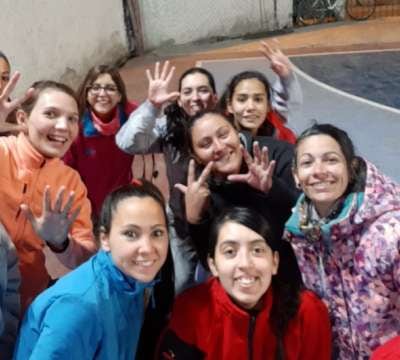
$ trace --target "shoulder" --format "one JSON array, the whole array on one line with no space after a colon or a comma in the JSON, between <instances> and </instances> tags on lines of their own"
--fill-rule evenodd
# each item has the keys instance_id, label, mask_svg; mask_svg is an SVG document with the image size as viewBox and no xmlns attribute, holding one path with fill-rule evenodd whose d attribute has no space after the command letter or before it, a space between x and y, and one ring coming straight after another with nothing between
<instances>
[{"instance_id":1,"label":"shoulder","mask_svg":"<svg viewBox=\"0 0 400 360\"><path fill-rule=\"evenodd\" d=\"M320 298L313 292L308 290L303 290L300 295L299 317L303 319L305 318L310 319L317 321L324 319L328 319L329 317L328 310L326 306Z\"/></svg>"},{"instance_id":2,"label":"shoulder","mask_svg":"<svg viewBox=\"0 0 400 360\"><path fill-rule=\"evenodd\" d=\"M209 307L211 301L212 293L212 288L213 280L193 287L185 291L178 296L175 301L174 305L180 312L184 310L193 311L197 309L205 309Z\"/></svg>"}]
</instances>

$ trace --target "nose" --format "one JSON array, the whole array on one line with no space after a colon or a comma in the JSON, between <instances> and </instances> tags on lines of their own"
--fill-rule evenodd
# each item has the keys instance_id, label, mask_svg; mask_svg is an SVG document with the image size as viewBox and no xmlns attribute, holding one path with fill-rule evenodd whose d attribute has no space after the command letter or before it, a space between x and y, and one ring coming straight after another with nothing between
<instances>
[{"instance_id":1,"label":"nose","mask_svg":"<svg viewBox=\"0 0 400 360\"><path fill-rule=\"evenodd\" d=\"M193 101L197 101L199 98L199 96L198 91L193 91L192 94L191 100Z\"/></svg>"},{"instance_id":2,"label":"nose","mask_svg":"<svg viewBox=\"0 0 400 360\"><path fill-rule=\"evenodd\" d=\"M313 172L315 176L324 176L326 174L326 170L324 165L322 161L317 161L314 163Z\"/></svg>"},{"instance_id":3,"label":"nose","mask_svg":"<svg viewBox=\"0 0 400 360\"><path fill-rule=\"evenodd\" d=\"M224 145L220 139L215 139L213 142L213 152L215 153L219 153L223 150L224 146Z\"/></svg>"},{"instance_id":4,"label":"nose","mask_svg":"<svg viewBox=\"0 0 400 360\"><path fill-rule=\"evenodd\" d=\"M251 254L248 252L250 251L243 251L239 253L238 264L239 268L247 268L251 266L252 265L252 261Z\"/></svg>"},{"instance_id":5,"label":"nose","mask_svg":"<svg viewBox=\"0 0 400 360\"><path fill-rule=\"evenodd\" d=\"M140 238L140 242L139 253L142 254L149 254L153 252L154 248L152 243L149 237L147 236L142 236L141 240Z\"/></svg>"},{"instance_id":6,"label":"nose","mask_svg":"<svg viewBox=\"0 0 400 360\"><path fill-rule=\"evenodd\" d=\"M246 110L253 110L255 108L255 104L254 100L250 98L251 99L248 99L245 105Z\"/></svg>"},{"instance_id":7,"label":"nose","mask_svg":"<svg viewBox=\"0 0 400 360\"><path fill-rule=\"evenodd\" d=\"M68 119L64 116L60 116L57 120L56 125L55 123L55 128L61 130L67 130L68 128Z\"/></svg>"}]
</instances>

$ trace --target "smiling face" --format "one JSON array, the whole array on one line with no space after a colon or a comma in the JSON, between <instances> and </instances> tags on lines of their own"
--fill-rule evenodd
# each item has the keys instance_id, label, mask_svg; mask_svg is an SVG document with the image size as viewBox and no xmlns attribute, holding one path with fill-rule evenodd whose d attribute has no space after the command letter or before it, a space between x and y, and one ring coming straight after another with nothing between
<instances>
[{"instance_id":1,"label":"smiling face","mask_svg":"<svg viewBox=\"0 0 400 360\"><path fill-rule=\"evenodd\" d=\"M96 115L102 119L105 119L114 112L116 107L121 100L121 94L118 89L117 85L113 80L110 74L106 73L99 75L96 79L90 86L87 91L87 101Z\"/></svg>"},{"instance_id":2,"label":"smiling face","mask_svg":"<svg viewBox=\"0 0 400 360\"><path fill-rule=\"evenodd\" d=\"M297 147L296 166L294 173L295 178L308 198L312 201L319 215L323 217L327 216L335 203L345 192L349 183L349 176L348 165L344 155L339 145L331 136L325 135L312 135L302 140Z\"/></svg>"},{"instance_id":3,"label":"smiling face","mask_svg":"<svg viewBox=\"0 0 400 360\"><path fill-rule=\"evenodd\" d=\"M216 101L216 95L214 94L208 79L207 76L201 73L192 73L187 75L182 79L181 84L180 95L178 99L178 105L185 111L188 116L193 116L200 112L200 111L212 109L215 105Z\"/></svg>"},{"instance_id":4,"label":"smiling face","mask_svg":"<svg viewBox=\"0 0 400 360\"><path fill-rule=\"evenodd\" d=\"M10 69L9 65L5 59L0 57L0 95L7 84L9 80L10 76Z\"/></svg>"},{"instance_id":5,"label":"smiling face","mask_svg":"<svg viewBox=\"0 0 400 360\"><path fill-rule=\"evenodd\" d=\"M218 114L208 113L195 121L190 133L192 144L192 150L197 161L201 164L206 165L212 161L214 162L213 171L214 174L225 176L238 173L242 163L242 153L240 147L240 140L237 132L233 127L223 116Z\"/></svg>"},{"instance_id":6,"label":"smiling face","mask_svg":"<svg viewBox=\"0 0 400 360\"><path fill-rule=\"evenodd\" d=\"M255 135L256 135L258 128L263 124L266 119L266 116L269 109L268 100L265 86L260 80L253 78L249 79L244 79L238 83L233 92L232 97L228 105L228 110L234 117L235 125L239 128L243 128L249 130Z\"/></svg>"},{"instance_id":7,"label":"smiling face","mask_svg":"<svg viewBox=\"0 0 400 360\"><path fill-rule=\"evenodd\" d=\"M101 233L100 237L102 246L105 251L110 251L114 263L124 274L144 283L152 281L164 263L166 259L168 251L168 237L167 226L164 212L160 204L150 197L139 197L131 196L120 201L114 211L109 234Z\"/></svg>"},{"instance_id":8,"label":"smiling face","mask_svg":"<svg viewBox=\"0 0 400 360\"><path fill-rule=\"evenodd\" d=\"M38 96L38 98L29 116L24 110L17 110L17 118L18 122L26 127L28 138L33 147L44 156L48 158L59 158L63 156L69 148L77 136L79 129L79 115L77 102L73 97L57 89L44 89Z\"/></svg>"},{"instance_id":9,"label":"smiling face","mask_svg":"<svg viewBox=\"0 0 400 360\"><path fill-rule=\"evenodd\" d=\"M213 275L219 278L221 285L236 304L245 309L251 309L255 307L271 285L272 276L278 272L279 257L277 252L273 252L264 239L258 233L243 225L228 220L219 230L215 251L214 258L208 258L208 262Z\"/></svg>"}]
</instances>

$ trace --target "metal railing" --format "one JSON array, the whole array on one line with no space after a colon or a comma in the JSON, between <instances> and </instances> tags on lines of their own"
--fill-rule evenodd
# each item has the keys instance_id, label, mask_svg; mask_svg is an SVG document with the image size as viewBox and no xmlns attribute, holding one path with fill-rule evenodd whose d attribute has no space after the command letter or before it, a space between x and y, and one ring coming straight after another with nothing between
<instances>
[{"instance_id":1,"label":"metal railing","mask_svg":"<svg viewBox=\"0 0 400 360\"><path fill-rule=\"evenodd\" d=\"M295 22L299 25L310 25L338 20L361 20L374 19L382 17L400 16L400 0L296 0L294 3L294 16Z\"/></svg>"}]
</instances>

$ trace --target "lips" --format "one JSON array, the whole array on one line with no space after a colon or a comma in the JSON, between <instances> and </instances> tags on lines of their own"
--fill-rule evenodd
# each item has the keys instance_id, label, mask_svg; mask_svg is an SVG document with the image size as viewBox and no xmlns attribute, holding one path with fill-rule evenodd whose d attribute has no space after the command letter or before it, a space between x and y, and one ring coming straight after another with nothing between
<instances>
[{"instance_id":1,"label":"lips","mask_svg":"<svg viewBox=\"0 0 400 360\"><path fill-rule=\"evenodd\" d=\"M47 137L49 141L59 143L63 145L68 141L68 138L64 136L58 135L48 135Z\"/></svg>"},{"instance_id":2,"label":"lips","mask_svg":"<svg viewBox=\"0 0 400 360\"><path fill-rule=\"evenodd\" d=\"M136 260L132 262L138 266L145 268L149 268L151 267L155 264L156 260Z\"/></svg>"},{"instance_id":3,"label":"lips","mask_svg":"<svg viewBox=\"0 0 400 360\"><path fill-rule=\"evenodd\" d=\"M255 285L255 284L258 280L258 277L251 276L245 275L247 276L241 276L236 278L235 281L240 287L245 288L250 288Z\"/></svg>"}]
</instances>

